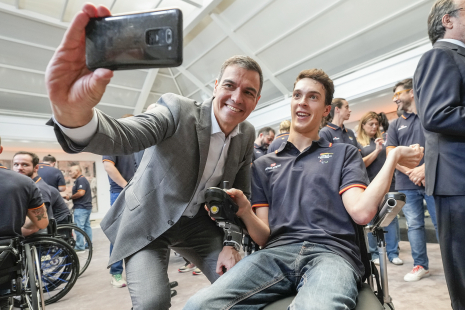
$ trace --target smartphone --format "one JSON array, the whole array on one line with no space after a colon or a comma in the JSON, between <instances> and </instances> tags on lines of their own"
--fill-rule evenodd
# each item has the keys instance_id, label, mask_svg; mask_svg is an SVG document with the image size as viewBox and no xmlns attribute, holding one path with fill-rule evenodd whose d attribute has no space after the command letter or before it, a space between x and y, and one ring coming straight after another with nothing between
<instances>
[{"instance_id":1,"label":"smartphone","mask_svg":"<svg viewBox=\"0 0 465 310\"><path fill-rule=\"evenodd\" d=\"M182 12L178 9L168 9L125 15L118 15L100 18L92 18L86 27L86 66L92 71L98 68L106 68L112 70L120 70L154 68L176 67L182 64L183 33L182 18Z\"/></svg>"}]
</instances>

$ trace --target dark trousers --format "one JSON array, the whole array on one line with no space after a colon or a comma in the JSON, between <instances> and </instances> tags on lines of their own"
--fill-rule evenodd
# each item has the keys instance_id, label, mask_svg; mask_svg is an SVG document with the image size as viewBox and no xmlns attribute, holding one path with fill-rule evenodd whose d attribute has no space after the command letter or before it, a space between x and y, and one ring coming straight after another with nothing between
<instances>
[{"instance_id":1,"label":"dark trousers","mask_svg":"<svg viewBox=\"0 0 465 310\"><path fill-rule=\"evenodd\" d=\"M436 211L439 234L439 240L446 280L451 299L452 306L454 310L465 310L465 196L441 196L435 195Z\"/></svg>"},{"instance_id":2,"label":"dark trousers","mask_svg":"<svg viewBox=\"0 0 465 310\"><path fill-rule=\"evenodd\" d=\"M192 218L183 217L167 231L144 248L125 259L126 274L130 296L134 310L154 309L161 310L168 310L170 306L170 289L167 271L168 266L170 249L174 250L201 269L210 282L214 282L219 276L216 272L216 265L219 254L223 247L223 230L217 226L204 209L200 208L196 216Z\"/></svg>"}]
</instances>

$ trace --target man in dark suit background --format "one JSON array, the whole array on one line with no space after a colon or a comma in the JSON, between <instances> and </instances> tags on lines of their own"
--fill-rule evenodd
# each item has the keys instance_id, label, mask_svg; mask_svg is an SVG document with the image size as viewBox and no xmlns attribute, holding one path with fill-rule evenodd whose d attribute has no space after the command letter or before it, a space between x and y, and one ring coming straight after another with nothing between
<instances>
[{"instance_id":1,"label":"man in dark suit background","mask_svg":"<svg viewBox=\"0 0 465 310\"><path fill-rule=\"evenodd\" d=\"M167 270L170 247L200 268L211 282L215 281L222 272L222 267L231 268L240 258L237 247L223 245L223 233L208 216L203 207L205 189L211 186L217 186L224 181L250 195L250 169L255 131L252 125L245 121L258 102L263 83L263 77L259 65L251 58L244 56L233 56L223 64L211 98L201 103L173 94L166 94L161 97L154 108L138 116L115 120L94 108L102 97L113 73L108 69L87 70L85 63L85 27L91 17L112 15L107 8L85 4L81 12L76 15L47 68L46 81L54 116L53 124L59 142L66 152L75 153L82 151L105 155L131 154L145 149L140 165L131 181L125 187L101 223L103 231L114 245L109 264L125 258L127 281L134 309L168 309L170 305L170 290Z\"/></svg>"},{"instance_id":2,"label":"man in dark suit background","mask_svg":"<svg viewBox=\"0 0 465 310\"><path fill-rule=\"evenodd\" d=\"M428 34L433 45L433 49L424 54L419 63L414 76L414 93L419 117L425 130L426 148L425 162L426 166L426 193L434 196L436 205L440 244L445 274L453 309L458 310L465 310L465 163L465 0L438 0L433 6L428 19Z\"/></svg>"}]
</instances>

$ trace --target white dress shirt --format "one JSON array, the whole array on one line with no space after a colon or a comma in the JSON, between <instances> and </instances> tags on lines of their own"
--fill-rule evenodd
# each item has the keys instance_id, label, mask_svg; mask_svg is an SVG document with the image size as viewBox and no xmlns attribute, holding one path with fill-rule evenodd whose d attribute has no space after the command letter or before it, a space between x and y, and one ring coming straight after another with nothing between
<instances>
[{"instance_id":1,"label":"white dress shirt","mask_svg":"<svg viewBox=\"0 0 465 310\"><path fill-rule=\"evenodd\" d=\"M461 41L454 39L440 39L437 41L443 41L455 44L465 48L465 43L464 43Z\"/></svg>"},{"instance_id":2,"label":"white dress shirt","mask_svg":"<svg viewBox=\"0 0 465 310\"><path fill-rule=\"evenodd\" d=\"M227 138L222 131L214 115L212 106L211 119L211 132L209 149L205 168L199 184L193 197L193 198L182 215L192 217L199 211L200 203L204 202L204 193L207 188L218 185L222 178L224 172L224 168L231 139L233 137L238 134L238 127L237 125ZM87 124L81 127L75 128L67 128L58 123L52 115L53 121L59 126L63 133L75 143L81 146L86 146L90 141L97 131L98 127L98 117L94 109L94 115L91 121Z\"/></svg>"}]
</instances>

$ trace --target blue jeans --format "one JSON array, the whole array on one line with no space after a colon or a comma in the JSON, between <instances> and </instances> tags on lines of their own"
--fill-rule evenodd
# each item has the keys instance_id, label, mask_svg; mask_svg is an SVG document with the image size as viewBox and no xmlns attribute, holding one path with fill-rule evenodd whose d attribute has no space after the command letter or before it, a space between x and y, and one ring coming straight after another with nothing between
<instances>
[{"instance_id":1,"label":"blue jeans","mask_svg":"<svg viewBox=\"0 0 465 310\"><path fill-rule=\"evenodd\" d=\"M433 196L426 195L424 189L418 190L402 190L398 192L406 194L406 203L403 208L403 212L406 218L408 227L408 237L411 247L411 251L415 266L421 265L425 270L429 270L426 243L423 199L425 199L430 216L436 231L436 235L439 241L438 234L435 204Z\"/></svg>"},{"instance_id":2,"label":"blue jeans","mask_svg":"<svg viewBox=\"0 0 465 310\"><path fill-rule=\"evenodd\" d=\"M85 232L89 237L92 241L92 230L90 226L90 215L92 210L90 209L74 209L74 220L75 224ZM81 233L76 232L76 244L75 248L78 250L84 250L85 248L85 242L84 238Z\"/></svg>"},{"instance_id":3,"label":"blue jeans","mask_svg":"<svg viewBox=\"0 0 465 310\"><path fill-rule=\"evenodd\" d=\"M301 242L261 250L247 256L210 286L201 290L189 299L184 309L188 310L251 309L261 309L266 305L293 294L297 291L297 295L291 304L289 309L328 310L355 308L358 294L357 283L359 277L350 264L343 258L324 246L308 242Z\"/></svg>"},{"instance_id":4,"label":"blue jeans","mask_svg":"<svg viewBox=\"0 0 465 310\"><path fill-rule=\"evenodd\" d=\"M110 270L110 274L114 275L118 274L122 274L123 270L123 260L121 260L111 265ZM110 192L110 204L113 205L120 193L118 193ZM113 244L110 243L110 255L111 255L113 248Z\"/></svg>"},{"instance_id":5,"label":"blue jeans","mask_svg":"<svg viewBox=\"0 0 465 310\"><path fill-rule=\"evenodd\" d=\"M399 256L398 244L400 239L399 232L399 223L397 217L395 217L385 230L388 233L385 233L386 249L387 255L390 262L395 258ZM368 235L369 250L372 255L372 260L379 258L379 253L376 238L369 232Z\"/></svg>"}]
</instances>

